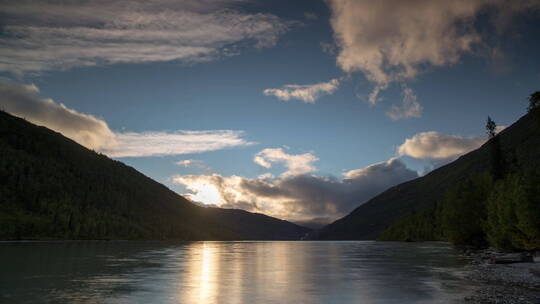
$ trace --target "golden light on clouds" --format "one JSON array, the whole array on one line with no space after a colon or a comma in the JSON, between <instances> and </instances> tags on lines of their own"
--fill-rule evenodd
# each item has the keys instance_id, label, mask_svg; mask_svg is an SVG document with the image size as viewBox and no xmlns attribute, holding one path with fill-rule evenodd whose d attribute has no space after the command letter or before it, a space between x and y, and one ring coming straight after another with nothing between
<instances>
[{"instance_id":1,"label":"golden light on clouds","mask_svg":"<svg viewBox=\"0 0 540 304\"><path fill-rule=\"evenodd\" d=\"M208 205L219 205L222 200L220 192L215 185L212 184L205 181L200 181L189 185L189 190L194 193L187 195L191 200L202 203Z\"/></svg>"}]
</instances>

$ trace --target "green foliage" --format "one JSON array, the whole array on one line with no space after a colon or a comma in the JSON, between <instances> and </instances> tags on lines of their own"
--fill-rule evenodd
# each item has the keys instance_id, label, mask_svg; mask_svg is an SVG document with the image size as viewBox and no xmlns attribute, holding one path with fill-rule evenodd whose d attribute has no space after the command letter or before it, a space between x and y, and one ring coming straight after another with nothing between
<instances>
[{"instance_id":1,"label":"green foliage","mask_svg":"<svg viewBox=\"0 0 540 304\"><path fill-rule=\"evenodd\" d=\"M436 208L431 208L417 213L413 213L392 225L382 232L378 238L378 240L387 241L436 241L445 240L443 234L442 228L440 224L440 209Z\"/></svg>"},{"instance_id":2,"label":"green foliage","mask_svg":"<svg viewBox=\"0 0 540 304\"><path fill-rule=\"evenodd\" d=\"M492 186L493 182L490 175L485 173L477 175L458 184L449 190L445 195L440 204L442 210L441 223L442 228L445 238L458 246L469 245L478 247L482 247L486 245L486 240L482 225L486 217L485 200Z\"/></svg>"},{"instance_id":3,"label":"green foliage","mask_svg":"<svg viewBox=\"0 0 540 304\"><path fill-rule=\"evenodd\" d=\"M493 183L491 176L486 173L481 173L458 183L449 189L435 207L408 216L388 227L378 239L383 240L421 241L430 240L447 240L458 246L470 246L481 247L486 246L487 242L483 226L486 216L485 203L486 197L489 193Z\"/></svg>"},{"instance_id":4,"label":"green foliage","mask_svg":"<svg viewBox=\"0 0 540 304\"><path fill-rule=\"evenodd\" d=\"M488 216L488 220L486 224L486 231L490 243L497 247L505 249L514 249L535 250L540 249L540 178L538 174L529 174L525 176L513 174L498 182L489 196L487 202Z\"/></svg>"},{"instance_id":5,"label":"green foliage","mask_svg":"<svg viewBox=\"0 0 540 304\"><path fill-rule=\"evenodd\" d=\"M506 250L540 250L540 171L525 174L513 173L501 180L496 181L487 173L479 174L467 179L451 188L447 191L436 207L409 216L389 226L380 236L380 240L414 241L443 240L449 241L458 246L485 247L489 245Z\"/></svg>"}]
</instances>

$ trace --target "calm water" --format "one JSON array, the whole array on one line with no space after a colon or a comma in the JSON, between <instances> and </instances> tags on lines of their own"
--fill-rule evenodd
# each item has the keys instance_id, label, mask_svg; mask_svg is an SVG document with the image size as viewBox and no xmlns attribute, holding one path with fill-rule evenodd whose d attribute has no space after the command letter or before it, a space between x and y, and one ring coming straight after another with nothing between
<instances>
[{"instance_id":1,"label":"calm water","mask_svg":"<svg viewBox=\"0 0 540 304\"><path fill-rule=\"evenodd\" d=\"M152 242L63 242L49 243L32 242L28 243L0 243L0 302L5 303L232 303L453 303L472 288L462 279L464 262L447 244L433 243L326 242L200 242L175 244Z\"/></svg>"}]
</instances>

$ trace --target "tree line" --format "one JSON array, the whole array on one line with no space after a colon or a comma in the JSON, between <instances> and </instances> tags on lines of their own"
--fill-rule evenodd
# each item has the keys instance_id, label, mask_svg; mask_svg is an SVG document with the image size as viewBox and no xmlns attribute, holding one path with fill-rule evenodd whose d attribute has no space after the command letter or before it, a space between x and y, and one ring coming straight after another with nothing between
<instances>
[{"instance_id":1,"label":"tree line","mask_svg":"<svg viewBox=\"0 0 540 304\"><path fill-rule=\"evenodd\" d=\"M538 162L518 163L513 156L504 155L499 136L495 134L496 124L489 116L485 127L489 138L489 170L466 177L460 182L450 187L434 207L409 214L389 227L379 236L379 240L392 240L409 241L432 240L450 241L457 246L485 247L490 246L506 250L540 250L540 166ZM540 129L540 91L529 95L528 115L532 116L536 123L531 127Z\"/></svg>"}]
</instances>

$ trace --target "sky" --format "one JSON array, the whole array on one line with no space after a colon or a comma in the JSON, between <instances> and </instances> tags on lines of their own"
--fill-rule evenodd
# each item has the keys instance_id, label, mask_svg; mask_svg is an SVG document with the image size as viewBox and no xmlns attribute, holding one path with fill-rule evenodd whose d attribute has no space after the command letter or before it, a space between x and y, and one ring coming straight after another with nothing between
<instances>
[{"instance_id":1,"label":"sky","mask_svg":"<svg viewBox=\"0 0 540 304\"><path fill-rule=\"evenodd\" d=\"M529 94L540 89L540 0L420 0L400 1L326 0L269 1L257 0L174 0L0 1L0 109L52 129L93 150L123 162L199 204L248 210L314 226L327 223L343 216L387 188L422 175L480 146L486 141L485 124L489 115L501 130L524 115Z\"/></svg>"}]
</instances>

